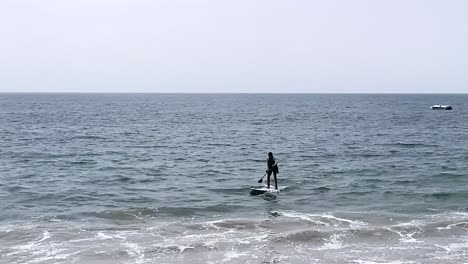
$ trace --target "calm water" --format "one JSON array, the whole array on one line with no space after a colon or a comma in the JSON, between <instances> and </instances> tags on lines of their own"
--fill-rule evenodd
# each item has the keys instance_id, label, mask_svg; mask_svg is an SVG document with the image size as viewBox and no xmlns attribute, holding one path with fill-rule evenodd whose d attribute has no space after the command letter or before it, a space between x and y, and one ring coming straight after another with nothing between
<instances>
[{"instance_id":1,"label":"calm water","mask_svg":"<svg viewBox=\"0 0 468 264\"><path fill-rule=\"evenodd\" d=\"M465 263L468 257L468 95L182 95L16 94L0 94L0 263L295 263ZM279 184L290 187L276 196L249 196L249 190L264 173L267 151L272 151L280 164ZM428 106L440 103L453 105L453 111L432 111Z\"/></svg>"}]
</instances>

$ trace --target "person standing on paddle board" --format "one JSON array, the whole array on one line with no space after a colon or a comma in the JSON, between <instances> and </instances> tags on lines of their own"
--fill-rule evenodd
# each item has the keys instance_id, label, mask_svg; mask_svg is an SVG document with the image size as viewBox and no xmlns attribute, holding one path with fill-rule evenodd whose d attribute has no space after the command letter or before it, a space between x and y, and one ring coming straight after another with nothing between
<instances>
[{"instance_id":1,"label":"person standing on paddle board","mask_svg":"<svg viewBox=\"0 0 468 264\"><path fill-rule=\"evenodd\" d=\"M270 188L270 178L271 174L273 174L275 183L275 189L278 189L277 179L277 175L279 172L278 168L278 164L275 160L272 152L270 152L268 153L267 166L268 167L267 171L266 171L268 175L267 180L267 187Z\"/></svg>"}]
</instances>

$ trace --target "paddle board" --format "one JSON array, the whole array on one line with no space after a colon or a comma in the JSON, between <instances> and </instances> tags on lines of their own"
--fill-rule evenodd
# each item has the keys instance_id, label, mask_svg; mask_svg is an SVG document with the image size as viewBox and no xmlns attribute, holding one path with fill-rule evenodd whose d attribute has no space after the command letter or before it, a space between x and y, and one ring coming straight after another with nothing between
<instances>
[{"instance_id":1,"label":"paddle board","mask_svg":"<svg viewBox=\"0 0 468 264\"><path fill-rule=\"evenodd\" d=\"M269 193L275 194L289 187L287 186L281 186L277 187L280 189L275 189L274 185L271 185L270 188L267 188L267 186L253 187L250 190L250 194L253 195L259 195L267 193Z\"/></svg>"}]
</instances>

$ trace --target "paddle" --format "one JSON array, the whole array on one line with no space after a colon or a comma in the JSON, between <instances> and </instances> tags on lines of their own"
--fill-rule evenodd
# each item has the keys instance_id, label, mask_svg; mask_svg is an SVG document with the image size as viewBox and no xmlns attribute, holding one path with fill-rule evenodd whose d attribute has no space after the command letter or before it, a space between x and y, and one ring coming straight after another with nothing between
<instances>
[{"instance_id":1,"label":"paddle","mask_svg":"<svg viewBox=\"0 0 468 264\"><path fill-rule=\"evenodd\" d=\"M258 183L262 183L264 177L266 176L267 172L261 177L262 178L258 180Z\"/></svg>"}]
</instances>

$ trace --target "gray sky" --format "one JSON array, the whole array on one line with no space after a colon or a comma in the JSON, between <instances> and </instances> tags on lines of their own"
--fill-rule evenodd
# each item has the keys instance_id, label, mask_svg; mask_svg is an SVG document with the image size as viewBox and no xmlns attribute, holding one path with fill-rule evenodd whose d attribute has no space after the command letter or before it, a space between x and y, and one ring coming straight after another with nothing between
<instances>
[{"instance_id":1,"label":"gray sky","mask_svg":"<svg viewBox=\"0 0 468 264\"><path fill-rule=\"evenodd\" d=\"M125 0L0 0L0 92L269 92L415 92L437 93L468 92L468 0L282 0Z\"/></svg>"}]
</instances>

